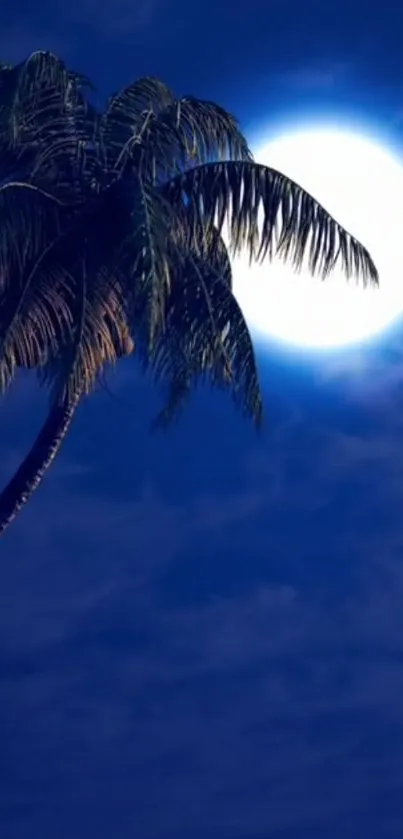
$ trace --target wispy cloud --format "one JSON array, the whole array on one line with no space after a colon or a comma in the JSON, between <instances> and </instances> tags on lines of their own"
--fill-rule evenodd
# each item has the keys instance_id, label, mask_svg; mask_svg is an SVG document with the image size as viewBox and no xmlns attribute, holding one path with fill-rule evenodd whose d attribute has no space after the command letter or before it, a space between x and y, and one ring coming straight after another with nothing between
<instances>
[{"instance_id":1,"label":"wispy cloud","mask_svg":"<svg viewBox=\"0 0 403 839\"><path fill-rule=\"evenodd\" d=\"M135 3L130 0L109 0L100 6L96 0L85 0L81 2L74 0L70 4L60 3L60 8L65 19L81 26L90 24L94 31L106 35L110 38L132 35L147 32L150 26L155 24L156 16L171 0L139 0Z\"/></svg>"},{"instance_id":2,"label":"wispy cloud","mask_svg":"<svg viewBox=\"0 0 403 839\"><path fill-rule=\"evenodd\" d=\"M344 83L351 73L353 68L351 61L321 61L313 64L290 70L281 74L278 78L279 82L287 86L304 90L328 90L342 83Z\"/></svg>"},{"instance_id":3,"label":"wispy cloud","mask_svg":"<svg viewBox=\"0 0 403 839\"><path fill-rule=\"evenodd\" d=\"M98 42L118 43L125 45L129 39L152 37L159 31L155 24L157 16L166 11L171 0L138 0L134 3L129 0L106 0L101 6L93 0L72 0L68 3L58 0L52 3L48 2L31 19L25 5L23 14L8 15L8 20L4 21L0 35L0 54L3 60L15 62L20 60L35 49L47 49L61 54L68 60L80 52L90 36L93 46Z\"/></svg>"}]
</instances>

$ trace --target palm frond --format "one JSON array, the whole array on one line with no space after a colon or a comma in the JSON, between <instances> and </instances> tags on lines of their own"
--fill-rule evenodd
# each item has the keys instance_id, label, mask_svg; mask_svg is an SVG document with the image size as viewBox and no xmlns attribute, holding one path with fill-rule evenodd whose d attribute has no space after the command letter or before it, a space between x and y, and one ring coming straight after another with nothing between
<instances>
[{"instance_id":1,"label":"palm frond","mask_svg":"<svg viewBox=\"0 0 403 839\"><path fill-rule=\"evenodd\" d=\"M22 147L27 143L36 141L38 129L43 121L49 122L49 114L53 111L56 99L58 106L60 102L60 94L67 90L69 83L69 73L63 62L54 54L38 51L31 54L26 60L11 68L4 74L2 79L1 134L2 146Z\"/></svg>"},{"instance_id":2,"label":"palm frond","mask_svg":"<svg viewBox=\"0 0 403 839\"><path fill-rule=\"evenodd\" d=\"M9 293L11 289L11 283L18 282L18 277L31 259L35 259L37 255L46 244L60 229L63 214L60 203L55 197L34 185L18 181L10 180L0 185L0 296Z\"/></svg>"},{"instance_id":3,"label":"palm frond","mask_svg":"<svg viewBox=\"0 0 403 839\"><path fill-rule=\"evenodd\" d=\"M1 74L0 143L1 156L6 155L17 164L28 160L29 179L50 189L73 202L82 196L83 189L88 190L95 171L99 169L95 142L97 113L87 101L83 90L90 84L86 77L68 70L61 59L49 52L37 51L20 64Z\"/></svg>"},{"instance_id":4,"label":"palm frond","mask_svg":"<svg viewBox=\"0 0 403 839\"><path fill-rule=\"evenodd\" d=\"M160 332L151 352L141 334L141 325L137 331L135 323L133 330L140 358L145 368L151 370L154 379L169 385L167 402L157 419L156 424L165 426L173 419L197 382L206 381L214 386L230 391L237 406L259 426L262 413L262 403L252 342L245 320L237 303L220 271L197 254L185 253L178 268L167 304L166 329Z\"/></svg>"},{"instance_id":5,"label":"palm frond","mask_svg":"<svg viewBox=\"0 0 403 839\"><path fill-rule=\"evenodd\" d=\"M164 182L178 172L182 172L191 165L197 165L213 159L229 159L252 160L252 154L235 118L215 103L187 97L175 101L157 115L145 115L144 126L141 136L141 142L136 145L136 160L143 168L147 167L150 178L157 183Z\"/></svg>"},{"instance_id":6,"label":"palm frond","mask_svg":"<svg viewBox=\"0 0 403 839\"><path fill-rule=\"evenodd\" d=\"M10 182L0 187L0 392L4 391L13 377L17 366L35 366L41 359L41 349L39 340L40 326L36 327L36 316L34 312L30 330L24 332L21 317L35 295L33 290L35 267L51 241L59 235L62 222L59 202L36 187L27 184ZM51 294L50 288L46 294Z\"/></svg>"},{"instance_id":7,"label":"palm frond","mask_svg":"<svg viewBox=\"0 0 403 839\"><path fill-rule=\"evenodd\" d=\"M46 336L48 350L40 367L40 379L51 391L53 400L90 392L106 364L112 364L132 350L133 345L130 339L127 312L128 305L124 292L129 296L129 289L121 283L123 278L118 266L122 258L122 240L127 241L133 229L132 210L133 190L126 191L122 183L117 183L86 204L69 222L47 250L36 270L35 281L56 292L58 307L54 306L49 319L52 332ZM38 302L43 307L46 302L43 297ZM56 342L51 341L52 334L58 337ZM138 256L135 251L132 261Z\"/></svg>"},{"instance_id":8,"label":"palm frond","mask_svg":"<svg viewBox=\"0 0 403 839\"><path fill-rule=\"evenodd\" d=\"M252 155L245 138L240 130L238 122L234 116L215 103L188 96L176 101L159 116L160 120L170 124L175 131L182 146L185 150L187 162L191 162L195 165L207 162L213 158L220 160L225 159L252 160Z\"/></svg>"},{"instance_id":9,"label":"palm frond","mask_svg":"<svg viewBox=\"0 0 403 839\"><path fill-rule=\"evenodd\" d=\"M83 262L77 266L74 277L70 275L66 280L65 287L70 289L70 327L59 340L57 351L49 355L48 359L39 368L39 380L50 390L51 402L74 398L77 393L89 394L101 376L106 365L115 364L119 357L128 353L127 345L128 329L121 291L113 276L105 267L91 268L96 274L90 275L84 254Z\"/></svg>"},{"instance_id":10,"label":"palm frond","mask_svg":"<svg viewBox=\"0 0 403 839\"><path fill-rule=\"evenodd\" d=\"M0 306L0 388L6 388L18 367L40 367L48 384L53 380L61 392L61 376L67 377L67 385L75 392L78 379L82 379L81 392L90 389L100 367L123 353L116 324L119 314L112 279L105 279L107 265L116 259L122 236L130 230L130 210L116 188L87 203L81 212L72 216L52 197L46 197L32 185L8 185L0 191L0 219L3 204L5 223L0 229L0 265L4 266ZM88 250L91 263L89 284L82 279L82 264ZM51 211L55 206L58 212L53 218ZM23 199L26 193L32 202ZM116 313L112 317L112 304Z\"/></svg>"},{"instance_id":11,"label":"palm frond","mask_svg":"<svg viewBox=\"0 0 403 839\"><path fill-rule=\"evenodd\" d=\"M195 164L215 158L251 160L252 156L246 140L240 130L236 119L221 107L212 102L200 100L189 96L177 100L165 84L155 78L144 78L135 82L111 98L101 120L100 128L109 168L119 172L128 160L134 160L143 173L146 169L154 182L164 179L189 165L190 160Z\"/></svg>"},{"instance_id":12,"label":"palm frond","mask_svg":"<svg viewBox=\"0 0 403 839\"><path fill-rule=\"evenodd\" d=\"M121 237L121 244L113 270L118 270L125 278L126 298L128 310L132 312L131 317L137 318L139 302L141 307L142 317L147 324L149 346L152 347L156 335L165 328L165 314L167 299L171 289L173 267L175 263L171 238L171 231L177 221L170 205L157 190L134 172L124 186L130 203L130 231Z\"/></svg>"},{"instance_id":13,"label":"palm frond","mask_svg":"<svg viewBox=\"0 0 403 839\"><path fill-rule=\"evenodd\" d=\"M55 329L55 322L63 325L68 314L63 296L60 292L60 285L43 276L39 269L44 255L60 234L61 224L57 201L40 193L38 201L38 190L25 185L8 185L0 190L0 218L4 214L4 220L0 228L0 394L6 390L19 367L30 368L40 365L52 346L55 352L62 333Z\"/></svg>"},{"instance_id":14,"label":"palm frond","mask_svg":"<svg viewBox=\"0 0 403 839\"><path fill-rule=\"evenodd\" d=\"M124 158L125 154L129 153L134 141L143 135L145 117L152 114L156 115L174 101L173 95L167 86L157 78L151 77L143 77L130 84L117 93L110 97L100 122L100 131L108 170L116 169L118 160Z\"/></svg>"},{"instance_id":15,"label":"palm frond","mask_svg":"<svg viewBox=\"0 0 403 839\"><path fill-rule=\"evenodd\" d=\"M179 208L176 213L177 224L171 227L171 236L177 247L184 252L193 251L216 270L227 285L232 291L232 266L227 246L222 236L214 224L207 225L203 228L199 225L192 226L187 211Z\"/></svg>"},{"instance_id":16,"label":"palm frond","mask_svg":"<svg viewBox=\"0 0 403 839\"><path fill-rule=\"evenodd\" d=\"M298 271L306 259L310 272L325 277L339 264L348 278L354 275L365 283L378 284L378 273L368 250L326 211L324 207L299 185L274 169L250 161L228 161L202 165L176 176L160 189L175 208L186 208L191 229L208 229L214 222L221 234L227 227L232 256L246 249L251 260L263 261L267 256L271 259L276 256L288 262Z\"/></svg>"},{"instance_id":17,"label":"palm frond","mask_svg":"<svg viewBox=\"0 0 403 839\"><path fill-rule=\"evenodd\" d=\"M71 327L68 308L66 307L64 295L60 295L61 285L58 277L47 274L46 276L30 273L18 292L1 304L0 385L0 393L4 392L10 383L18 367L28 369L40 366L50 352L56 353L62 340L62 327ZM56 331L55 324L60 327Z\"/></svg>"}]
</instances>

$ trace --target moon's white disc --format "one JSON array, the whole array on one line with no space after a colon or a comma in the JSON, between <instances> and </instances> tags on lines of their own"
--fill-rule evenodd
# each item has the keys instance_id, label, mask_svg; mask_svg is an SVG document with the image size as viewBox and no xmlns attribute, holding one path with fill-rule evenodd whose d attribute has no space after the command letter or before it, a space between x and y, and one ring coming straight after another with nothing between
<instances>
[{"instance_id":1,"label":"moon's white disc","mask_svg":"<svg viewBox=\"0 0 403 839\"><path fill-rule=\"evenodd\" d=\"M352 281L348 284L339 270L323 283L318 278L312 279L305 270L300 274L278 261L250 267L247 259L242 257L233 261L234 290L252 330L259 335L277 338L290 344L311 347L331 347L354 343L380 332L403 312L403 165L392 153L369 139L352 133L330 129L311 129L280 136L257 150L255 154L256 161L280 170L295 180L323 204L327 210L370 250L380 273L380 289L363 289Z\"/></svg>"}]
</instances>

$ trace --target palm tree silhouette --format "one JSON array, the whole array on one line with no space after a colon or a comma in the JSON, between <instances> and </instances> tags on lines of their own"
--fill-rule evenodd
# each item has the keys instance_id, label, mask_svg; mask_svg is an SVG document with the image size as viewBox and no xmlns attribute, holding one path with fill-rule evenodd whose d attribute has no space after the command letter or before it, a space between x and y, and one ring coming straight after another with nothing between
<instances>
[{"instance_id":1,"label":"palm tree silhouette","mask_svg":"<svg viewBox=\"0 0 403 839\"><path fill-rule=\"evenodd\" d=\"M230 391L241 410L259 426L263 409L252 343L246 322L231 290L231 257L246 249L251 260L269 260L274 254L298 267L306 256L311 271L325 278L336 264L365 283L378 283L377 271L367 250L298 185L278 171L256 164L235 119L218 105L188 96L177 99L163 82L154 78L141 78L111 97L104 108L96 108L92 102L89 79L68 69L58 56L38 50L17 66L0 65L0 388L3 395L20 369L34 369L51 396L48 417L28 454L0 496L0 535L7 527L39 484L58 451L81 399L93 389L105 366L134 351L146 371L167 387L167 400L155 423L164 426L171 421L196 383L201 379Z\"/></svg>"}]
</instances>

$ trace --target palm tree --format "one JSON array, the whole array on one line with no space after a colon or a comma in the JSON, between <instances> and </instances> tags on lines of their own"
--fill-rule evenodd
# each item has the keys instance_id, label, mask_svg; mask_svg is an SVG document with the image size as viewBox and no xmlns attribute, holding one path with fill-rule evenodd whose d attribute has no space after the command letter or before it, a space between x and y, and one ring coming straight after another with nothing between
<instances>
[{"instance_id":1,"label":"palm tree","mask_svg":"<svg viewBox=\"0 0 403 839\"><path fill-rule=\"evenodd\" d=\"M34 369L51 396L48 417L32 448L0 496L0 535L5 530L40 482L57 453L82 398L92 390L105 366L134 351L144 369L167 388L167 401L155 422L167 425L200 379L229 391L243 412L259 425L263 411L251 336L231 289L231 257L246 249L251 260L265 260L276 254L298 268L307 254L310 270L325 278L336 264L365 283L377 283L377 272L368 252L303 189L278 171L256 164L235 119L218 105L188 96L177 99L161 80L142 77L111 97L102 109L92 105L90 81L71 70L55 55L38 50L17 66L0 65L0 388L3 395L20 369ZM228 248L222 235L227 225Z\"/></svg>"}]
</instances>

